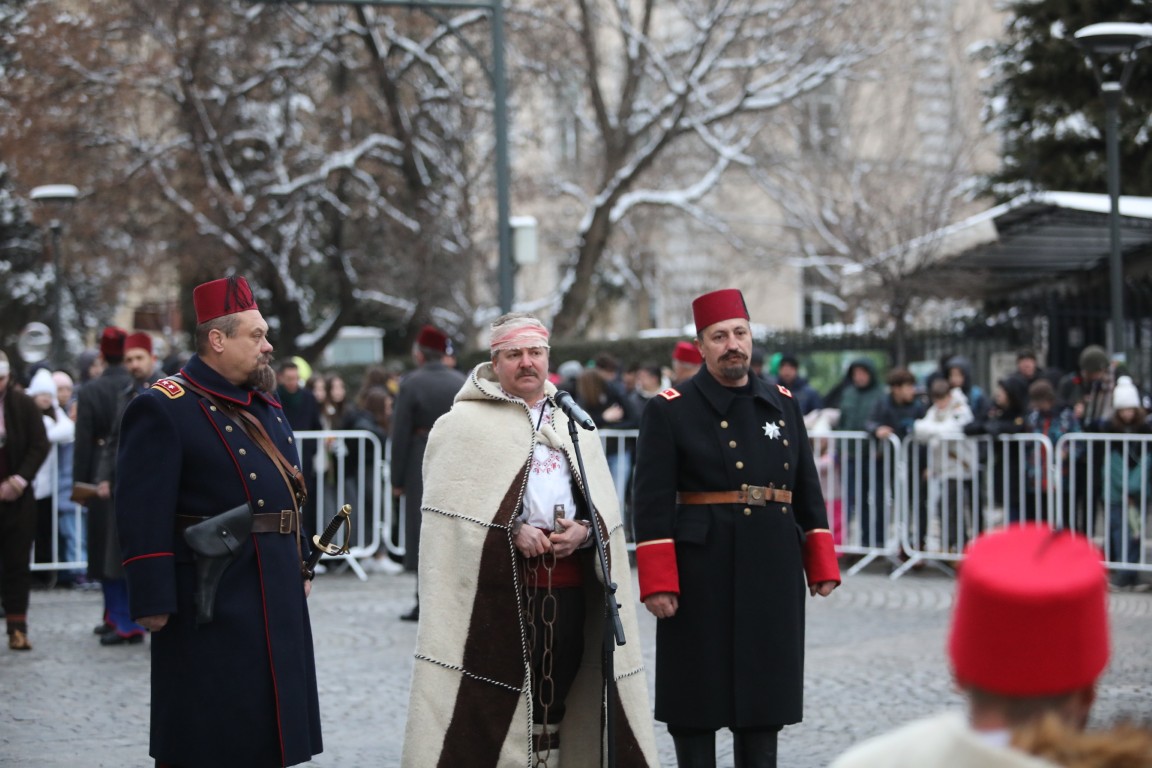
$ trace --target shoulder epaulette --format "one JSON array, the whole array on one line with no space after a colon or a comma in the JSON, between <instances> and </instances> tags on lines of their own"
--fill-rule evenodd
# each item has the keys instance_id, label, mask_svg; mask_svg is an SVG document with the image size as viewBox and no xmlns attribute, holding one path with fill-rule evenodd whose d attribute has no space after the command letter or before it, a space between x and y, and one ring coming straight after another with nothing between
<instances>
[{"instance_id":1,"label":"shoulder epaulette","mask_svg":"<svg viewBox=\"0 0 1152 768\"><path fill-rule=\"evenodd\" d=\"M778 390L784 395L790 398L794 397L793 396L789 389L782 385L777 384Z\"/></svg>"},{"instance_id":2,"label":"shoulder epaulette","mask_svg":"<svg viewBox=\"0 0 1152 768\"><path fill-rule=\"evenodd\" d=\"M667 400L673 400L680 397L681 393L677 390L673 388L670 388L660 392L659 395Z\"/></svg>"},{"instance_id":3,"label":"shoulder epaulette","mask_svg":"<svg viewBox=\"0 0 1152 768\"><path fill-rule=\"evenodd\" d=\"M175 399L184 395L186 390L178 383L170 379L161 379L151 386L152 389L156 389L162 392L170 399Z\"/></svg>"}]
</instances>

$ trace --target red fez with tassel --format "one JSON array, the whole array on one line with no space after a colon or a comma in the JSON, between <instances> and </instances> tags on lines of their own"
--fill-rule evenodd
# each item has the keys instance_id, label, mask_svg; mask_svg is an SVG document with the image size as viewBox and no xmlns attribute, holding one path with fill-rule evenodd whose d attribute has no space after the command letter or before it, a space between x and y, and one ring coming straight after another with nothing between
<instances>
[{"instance_id":1,"label":"red fez with tassel","mask_svg":"<svg viewBox=\"0 0 1152 768\"><path fill-rule=\"evenodd\" d=\"M201 284L194 289L193 296L197 325L202 324L223 316L249 310L258 310L257 303L246 279L241 276L233 276Z\"/></svg>"}]
</instances>

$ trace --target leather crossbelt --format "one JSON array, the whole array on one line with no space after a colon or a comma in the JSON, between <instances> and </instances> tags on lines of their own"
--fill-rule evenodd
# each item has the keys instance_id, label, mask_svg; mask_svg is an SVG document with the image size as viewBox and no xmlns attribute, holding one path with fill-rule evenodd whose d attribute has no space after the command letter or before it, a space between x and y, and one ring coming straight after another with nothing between
<instances>
[{"instance_id":1,"label":"leather crossbelt","mask_svg":"<svg viewBox=\"0 0 1152 768\"><path fill-rule=\"evenodd\" d=\"M279 512L261 513L253 514L252 533L271 533L290 534L296 530L296 514L294 510L283 510ZM210 518L206 517L186 515L176 515L176 522L177 531Z\"/></svg>"},{"instance_id":2,"label":"leather crossbelt","mask_svg":"<svg viewBox=\"0 0 1152 768\"><path fill-rule=\"evenodd\" d=\"M699 492L678 492L676 498L677 504L694 505L733 504L745 504L753 506L763 506L770 502L791 503L792 499L792 491L766 487L748 485L745 490L733 491Z\"/></svg>"}]
</instances>

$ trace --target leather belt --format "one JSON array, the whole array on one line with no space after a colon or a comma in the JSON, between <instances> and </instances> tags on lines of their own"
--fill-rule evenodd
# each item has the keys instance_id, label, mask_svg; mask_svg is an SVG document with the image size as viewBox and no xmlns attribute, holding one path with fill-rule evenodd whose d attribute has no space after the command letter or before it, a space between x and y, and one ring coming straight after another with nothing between
<instances>
[{"instance_id":1,"label":"leather belt","mask_svg":"<svg viewBox=\"0 0 1152 768\"><path fill-rule=\"evenodd\" d=\"M733 491L701 492L678 492L676 498L677 504L694 505L733 504L745 504L753 506L763 506L770 502L791 503L792 499L792 491L768 487L748 485L745 490Z\"/></svg>"},{"instance_id":2,"label":"leather belt","mask_svg":"<svg viewBox=\"0 0 1152 768\"><path fill-rule=\"evenodd\" d=\"M291 534L297 529L295 511L289 509L278 512L262 513L253 513L253 520L252 533L268 533ZM176 530L180 531L189 526L203 521L210 518L205 517L177 514L176 519Z\"/></svg>"}]
</instances>

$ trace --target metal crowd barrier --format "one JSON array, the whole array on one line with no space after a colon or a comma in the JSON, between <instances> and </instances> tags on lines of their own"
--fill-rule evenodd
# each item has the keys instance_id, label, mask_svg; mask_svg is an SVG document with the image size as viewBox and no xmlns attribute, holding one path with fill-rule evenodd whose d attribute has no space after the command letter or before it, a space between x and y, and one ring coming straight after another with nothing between
<instances>
[{"instance_id":1,"label":"metal crowd barrier","mask_svg":"<svg viewBox=\"0 0 1152 768\"><path fill-rule=\"evenodd\" d=\"M381 442L375 434L366 430L319 431L298 431L295 435L311 497L305 512L312 532L320 532L343 503L352 505L352 537L349 554L328 560L342 561L362 579L367 578L357 560L373 555L383 546L389 553L404 554L403 528L401 507L392 499L392 486L389 471L389 444ZM34 548L31 568L35 571L79 570L87 567L86 551L82 550L83 558L69 560L61 557L59 542L60 518L58 494L53 493L51 561L36 561ZM74 516L78 527L85 516L85 510L77 504ZM51 451L48 461L56 461L56 451ZM343 543L343 532L337 535L337 543Z\"/></svg>"},{"instance_id":2,"label":"metal crowd barrier","mask_svg":"<svg viewBox=\"0 0 1152 768\"><path fill-rule=\"evenodd\" d=\"M860 556L846 571L850 576L880 557L892 561L894 580L922 562L946 570L961 559L964 546L982 532L1019 521L1036 520L1082 532L1102 547L1109 569L1152 573L1152 563L1145 545L1152 530L1152 435L1075 433L1063 436L1054 446L1044 435L1030 433L989 437L936 437L928 441L890 439L879 441L864 432L834 431L810 435L829 522L839 554ZM315 532L346 502L353 507L353 537L349 554L339 558L361 578L367 578L357 561L383 550L400 557L404 552L403 500L393 499L389 465L390 444L367 430L305 431L295 433L311 492L309 520ZM630 546L635 547L631 492L636 430L600 430ZM50 561L32 561L33 571L77 570L87 567L86 556L68 559L62 551L59 534L62 524L83 531L84 509L79 506L62 517L55 492L52 504Z\"/></svg>"},{"instance_id":3,"label":"metal crowd barrier","mask_svg":"<svg viewBox=\"0 0 1152 768\"><path fill-rule=\"evenodd\" d=\"M1148 540L1152 497L1152 436L1105 433L1071 433L1061 437L1055 447L1053 469L1056 487L1053 516L1057 523L1085 534L1100 545L1109 569L1136 572L1152 572L1152 565L1145 544Z\"/></svg>"}]
</instances>

